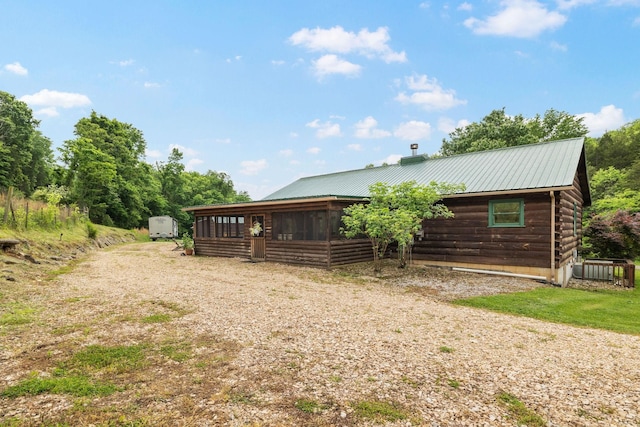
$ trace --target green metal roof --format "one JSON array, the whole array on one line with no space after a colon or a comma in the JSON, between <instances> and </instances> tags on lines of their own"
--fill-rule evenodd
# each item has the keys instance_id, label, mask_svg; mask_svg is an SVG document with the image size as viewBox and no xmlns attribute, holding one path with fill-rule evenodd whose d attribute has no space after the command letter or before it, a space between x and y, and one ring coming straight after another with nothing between
<instances>
[{"instance_id":1,"label":"green metal roof","mask_svg":"<svg viewBox=\"0 0 640 427\"><path fill-rule=\"evenodd\" d=\"M302 178L265 197L262 201L326 196L353 197L369 197L369 185L380 182L392 185L413 180L420 184L428 184L432 181L454 184L464 183L467 189L460 194L469 194L493 192L519 192L529 190L568 187L572 186L584 149L584 137L478 152L446 157L426 159L422 156L414 156L418 161L404 161L400 164L348 171ZM590 200L588 183L584 182L585 201L588 205Z\"/></svg>"}]
</instances>

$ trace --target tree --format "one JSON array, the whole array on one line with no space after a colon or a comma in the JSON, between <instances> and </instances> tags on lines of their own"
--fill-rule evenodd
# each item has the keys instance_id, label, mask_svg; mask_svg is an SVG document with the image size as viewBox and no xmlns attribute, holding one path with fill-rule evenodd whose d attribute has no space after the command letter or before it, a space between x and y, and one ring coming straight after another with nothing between
<instances>
[{"instance_id":1,"label":"tree","mask_svg":"<svg viewBox=\"0 0 640 427\"><path fill-rule=\"evenodd\" d=\"M142 132L130 125L92 112L89 118L81 118L75 126L76 140L66 141L62 149L62 159L69 167L67 183L77 197L84 197L78 202L85 203L94 210L98 209L99 213L90 214L92 219L105 225L114 225L124 228L131 228L143 225L149 210L145 205L145 201L158 199L150 191L158 187L151 185L148 176L150 169L143 161L146 145ZM97 164L106 167L104 175L114 175L108 185L102 179L103 175L93 177L99 179L95 182L90 182L88 176L79 171L87 169L98 175Z\"/></svg>"},{"instance_id":2,"label":"tree","mask_svg":"<svg viewBox=\"0 0 640 427\"><path fill-rule=\"evenodd\" d=\"M492 149L523 145L561 139L585 136L588 132L582 118L577 118L565 112L560 112L553 109L548 110L542 118L538 115L531 119L526 118L522 115L508 116L504 108L500 110L494 110L477 123L472 123L463 128L458 128L449 134L449 140L443 139L440 151L441 155L445 156Z\"/></svg>"},{"instance_id":3,"label":"tree","mask_svg":"<svg viewBox=\"0 0 640 427\"><path fill-rule=\"evenodd\" d=\"M585 236L588 237L592 252L597 256L605 258L611 258L634 259L640 256L640 213L630 214L628 211L618 210L614 215L598 215L591 219L589 226L585 230Z\"/></svg>"},{"instance_id":4,"label":"tree","mask_svg":"<svg viewBox=\"0 0 640 427\"><path fill-rule=\"evenodd\" d=\"M12 95L6 92L0 91L0 187L14 186L27 196L31 194L37 186L48 184L53 162L50 140L42 135L37 129L39 122L33 118L32 112L26 103L18 100Z\"/></svg>"},{"instance_id":5,"label":"tree","mask_svg":"<svg viewBox=\"0 0 640 427\"><path fill-rule=\"evenodd\" d=\"M423 220L439 217L452 218L453 214L443 205L437 203L443 195L462 190L463 186L432 182L428 185L418 185L414 180L397 185L391 186L384 183L376 183L369 187L370 196L367 204L355 204L345 208L342 219L344 224L342 231L347 238L353 238L365 236L371 241L374 260L374 271L379 272L381 268L381 260L384 256L390 243L394 241L398 243L400 258L400 266L404 267L406 263L405 254L415 235L421 228Z\"/></svg>"},{"instance_id":6,"label":"tree","mask_svg":"<svg viewBox=\"0 0 640 427\"><path fill-rule=\"evenodd\" d=\"M640 161L640 118L616 130L606 132L602 137L587 144L587 148L586 153L589 164L595 169L604 169L612 166L619 170L630 168L635 162Z\"/></svg>"},{"instance_id":7,"label":"tree","mask_svg":"<svg viewBox=\"0 0 640 427\"><path fill-rule=\"evenodd\" d=\"M69 174L67 178L67 185L72 195L72 199L80 205L89 209L89 218L94 222L113 226L111 218L108 213L110 207L113 203L113 198L117 197L115 193L114 182L117 175L117 169L113 158L95 147L91 140L84 138L65 141L62 158L69 168Z\"/></svg>"}]
</instances>

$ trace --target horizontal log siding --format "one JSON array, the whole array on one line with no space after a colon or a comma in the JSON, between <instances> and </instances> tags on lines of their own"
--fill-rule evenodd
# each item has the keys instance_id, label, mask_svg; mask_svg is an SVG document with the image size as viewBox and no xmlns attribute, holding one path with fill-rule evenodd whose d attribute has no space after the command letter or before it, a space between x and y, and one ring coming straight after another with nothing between
<instances>
[{"instance_id":1,"label":"horizontal log siding","mask_svg":"<svg viewBox=\"0 0 640 427\"><path fill-rule=\"evenodd\" d=\"M423 261L434 261L459 263L549 268L551 247L550 198L548 193L534 193L521 196L524 200L524 212L525 226L513 228L488 227L488 200L499 200L499 197L487 197L448 199L444 202L455 215L453 219L441 219L425 220L423 224L425 231L424 238L415 242L413 250L413 259ZM503 198L515 198L518 196L502 197Z\"/></svg>"},{"instance_id":2,"label":"horizontal log siding","mask_svg":"<svg viewBox=\"0 0 640 427\"><path fill-rule=\"evenodd\" d=\"M325 267L329 267L328 250L328 246L329 242L325 241L289 241L267 240L266 245L267 261L280 262L289 264Z\"/></svg>"},{"instance_id":3,"label":"horizontal log siding","mask_svg":"<svg viewBox=\"0 0 640 427\"><path fill-rule=\"evenodd\" d=\"M556 226L555 249L555 267L558 268L572 260L574 251L580 250L582 235L582 220L583 198L578 175L577 173L574 179L574 188L560 192L556 197ZM573 227L574 221L574 202L577 207L577 224L575 236Z\"/></svg>"},{"instance_id":4,"label":"horizontal log siding","mask_svg":"<svg viewBox=\"0 0 640 427\"><path fill-rule=\"evenodd\" d=\"M213 238L199 238L195 240L196 255L212 256L219 257L233 257L250 258L250 239L239 239L221 238L217 239Z\"/></svg>"},{"instance_id":5,"label":"horizontal log siding","mask_svg":"<svg viewBox=\"0 0 640 427\"><path fill-rule=\"evenodd\" d=\"M335 240L330 242L331 264L333 266L360 262L373 261L373 254L371 241L367 239L346 239L344 240Z\"/></svg>"}]
</instances>

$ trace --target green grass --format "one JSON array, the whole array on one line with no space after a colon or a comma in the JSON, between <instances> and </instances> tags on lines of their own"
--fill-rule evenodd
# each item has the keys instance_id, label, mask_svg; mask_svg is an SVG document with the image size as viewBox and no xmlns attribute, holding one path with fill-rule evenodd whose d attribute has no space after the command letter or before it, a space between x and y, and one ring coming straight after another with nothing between
<instances>
[{"instance_id":1,"label":"green grass","mask_svg":"<svg viewBox=\"0 0 640 427\"><path fill-rule=\"evenodd\" d=\"M143 345L127 346L117 346L109 347L98 345L91 345L74 355L64 366L68 368L75 368L101 370L107 370L119 372L124 372L139 368L144 361Z\"/></svg>"},{"instance_id":2,"label":"green grass","mask_svg":"<svg viewBox=\"0 0 640 427\"><path fill-rule=\"evenodd\" d=\"M0 325L7 326L12 326L23 325L31 323L34 321L36 310L21 303L13 303L5 305L0 305Z\"/></svg>"},{"instance_id":3,"label":"green grass","mask_svg":"<svg viewBox=\"0 0 640 427\"><path fill-rule=\"evenodd\" d=\"M306 413L312 414L316 414L323 411L323 410L327 409L327 405L321 404L314 400L310 399L300 399L295 402L294 406L299 410Z\"/></svg>"},{"instance_id":4,"label":"green grass","mask_svg":"<svg viewBox=\"0 0 640 427\"><path fill-rule=\"evenodd\" d=\"M584 327L603 329L617 332L640 335L640 289L626 290L605 290L591 291L563 288L539 288L532 291L464 299L455 301L455 304L486 309L506 313L524 316L552 322L569 324Z\"/></svg>"},{"instance_id":5,"label":"green grass","mask_svg":"<svg viewBox=\"0 0 640 427\"><path fill-rule=\"evenodd\" d=\"M379 423L399 421L407 419L408 415L404 409L397 404L377 401L362 401L352 404L355 414L360 418L372 420Z\"/></svg>"},{"instance_id":6,"label":"green grass","mask_svg":"<svg viewBox=\"0 0 640 427\"><path fill-rule=\"evenodd\" d=\"M497 397L498 401L506 406L509 412L516 420L518 426L541 427L547 426L545 420L532 410L528 408L514 395L506 392L501 392Z\"/></svg>"},{"instance_id":7,"label":"green grass","mask_svg":"<svg viewBox=\"0 0 640 427\"><path fill-rule=\"evenodd\" d=\"M144 317L142 320L143 323L164 323L169 322L172 320L172 316L168 314L160 313L159 314L155 314Z\"/></svg>"},{"instance_id":8,"label":"green grass","mask_svg":"<svg viewBox=\"0 0 640 427\"><path fill-rule=\"evenodd\" d=\"M109 395L118 390L114 385L107 383L95 382L84 376L79 375L67 376L54 376L45 378L34 376L22 381L16 385L7 388L0 393L1 396L11 398L30 395L36 395L48 393L57 394L68 394L79 397L86 396L104 396Z\"/></svg>"},{"instance_id":9,"label":"green grass","mask_svg":"<svg viewBox=\"0 0 640 427\"><path fill-rule=\"evenodd\" d=\"M186 343L179 343L175 344L171 343L169 344L165 344L160 347L160 353L165 356L174 361L178 362L182 362L187 360L192 357L191 350L191 346Z\"/></svg>"}]
</instances>

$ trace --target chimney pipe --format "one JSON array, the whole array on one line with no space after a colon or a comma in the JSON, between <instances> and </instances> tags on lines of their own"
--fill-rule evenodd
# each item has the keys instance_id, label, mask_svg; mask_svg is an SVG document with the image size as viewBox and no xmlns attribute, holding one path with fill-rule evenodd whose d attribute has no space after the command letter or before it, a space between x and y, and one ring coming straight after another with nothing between
<instances>
[{"instance_id":1,"label":"chimney pipe","mask_svg":"<svg viewBox=\"0 0 640 427\"><path fill-rule=\"evenodd\" d=\"M414 143L410 145L411 150L412 154L412 156L416 156L417 155L418 145L417 143Z\"/></svg>"}]
</instances>

